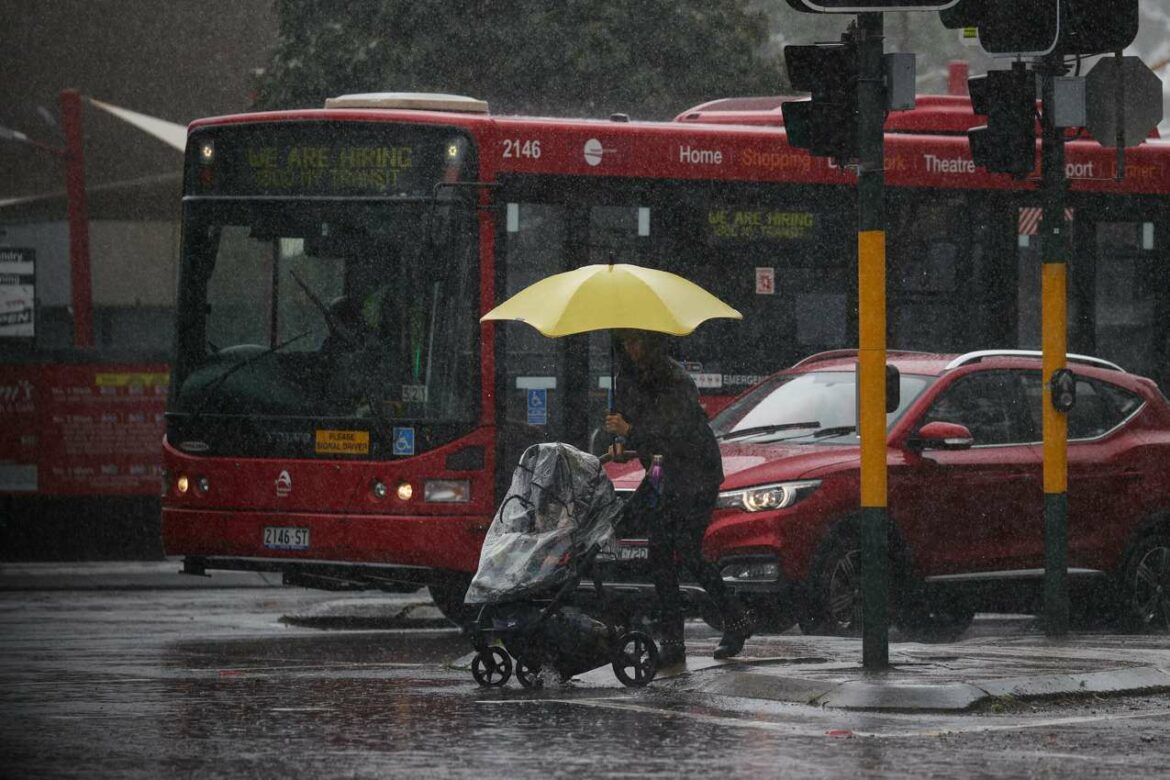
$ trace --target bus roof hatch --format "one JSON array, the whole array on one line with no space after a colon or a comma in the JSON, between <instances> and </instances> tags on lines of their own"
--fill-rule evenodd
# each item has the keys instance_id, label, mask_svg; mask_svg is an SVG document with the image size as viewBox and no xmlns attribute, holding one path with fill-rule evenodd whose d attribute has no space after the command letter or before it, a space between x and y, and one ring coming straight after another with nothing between
<instances>
[{"instance_id":1,"label":"bus roof hatch","mask_svg":"<svg viewBox=\"0 0 1170 780\"><path fill-rule=\"evenodd\" d=\"M394 92L368 93L346 95L326 99L325 108L411 109L465 113L488 113L488 105L486 101L459 95L434 93Z\"/></svg>"}]
</instances>

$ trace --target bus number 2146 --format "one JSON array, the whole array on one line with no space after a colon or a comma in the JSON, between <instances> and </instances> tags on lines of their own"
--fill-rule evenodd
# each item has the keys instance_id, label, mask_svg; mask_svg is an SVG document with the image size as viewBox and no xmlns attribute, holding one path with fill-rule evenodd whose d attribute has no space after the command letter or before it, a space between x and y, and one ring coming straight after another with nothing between
<instances>
[{"instance_id":1,"label":"bus number 2146","mask_svg":"<svg viewBox=\"0 0 1170 780\"><path fill-rule=\"evenodd\" d=\"M503 158L520 158L539 159L541 155L540 140L504 139L504 143Z\"/></svg>"}]
</instances>

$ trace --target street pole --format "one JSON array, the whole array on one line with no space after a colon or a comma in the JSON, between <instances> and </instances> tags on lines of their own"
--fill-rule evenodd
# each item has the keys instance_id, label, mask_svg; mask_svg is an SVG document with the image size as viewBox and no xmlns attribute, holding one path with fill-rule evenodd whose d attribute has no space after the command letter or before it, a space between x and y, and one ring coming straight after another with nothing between
<instances>
[{"instance_id":1,"label":"street pole","mask_svg":"<svg viewBox=\"0 0 1170 780\"><path fill-rule=\"evenodd\" d=\"M62 125L65 136L66 187L69 230L72 304L74 325L74 345L79 348L90 348L94 346L88 212L87 204L80 94L76 89L66 89L60 95Z\"/></svg>"},{"instance_id":2,"label":"street pole","mask_svg":"<svg viewBox=\"0 0 1170 780\"><path fill-rule=\"evenodd\" d=\"M1042 80L1042 187L1043 214L1041 223L1042 375L1046 391L1042 402L1045 565L1044 602L1046 635L1063 638L1068 632L1069 610L1067 578L1067 415L1056 410L1052 402L1051 382L1054 372L1065 367L1067 347L1067 248L1063 230L1066 181L1063 131L1055 125L1055 78L1066 72L1060 55L1048 55L1038 69Z\"/></svg>"},{"instance_id":3,"label":"street pole","mask_svg":"<svg viewBox=\"0 0 1170 780\"><path fill-rule=\"evenodd\" d=\"M859 74L858 93L858 149L860 160L858 176L859 221L858 244L859 355L858 364L861 507L861 562L863 618L863 667L871 672L888 668L889 591L885 385L886 343L886 246L884 226L884 141L883 130L886 102L883 55L883 13L859 13L857 29Z\"/></svg>"}]
</instances>

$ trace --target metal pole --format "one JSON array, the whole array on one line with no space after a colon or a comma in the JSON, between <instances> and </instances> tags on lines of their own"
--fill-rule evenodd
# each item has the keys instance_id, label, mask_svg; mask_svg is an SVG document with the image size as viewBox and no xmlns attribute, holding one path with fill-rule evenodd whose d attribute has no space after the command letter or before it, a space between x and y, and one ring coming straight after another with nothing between
<instances>
[{"instance_id":1,"label":"metal pole","mask_svg":"<svg viewBox=\"0 0 1170 780\"><path fill-rule=\"evenodd\" d=\"M79 348L90 348L94 346L88 210L87 205L80 93L73 88L60 92L62 123L66 141L66 183L70 249L71 287L74 327L74 345Z\"/></svg>"},{"instance_id":2,"label":"metal pole","mask_svg":"<svg viewBox=\"0 0 1170 780\"><path fill-rule=\"evenodd\" d=\"M883 128L886 104L883 57L883 14L870 12L858 14L858 147L860 159L858 178L859 219L858 245L859 335L858 370L861 502L861 558L863 617L863 667L869 671L888 668L889 589L885 391L886 334L886 269L884 215L884 167Z\"/></svg>"},{"instance_id":3,"label":"metal pole","mask_svg":"<svg viewBox=\"0 0 1170 780\"><path fill-rule=\"evenodd\" d=\"M1042 374L1045 387L1049 388L1053 373L1066 365L1067 339L1067 286L1066 243L1063 232L1066 179L1063 133L1055 125L1055 78L1065 71L1060 55L1049 55L1039 69L1042 80L1042 158L1043 214L1040 230L1042 238ZM1044 601L1046 634L1051 638L1067 635L1069 615L1067 572L1067 416L1054 409L1051 391L1045 392L1042 404L1045 566Z\"/></svg>"}]
</instances>

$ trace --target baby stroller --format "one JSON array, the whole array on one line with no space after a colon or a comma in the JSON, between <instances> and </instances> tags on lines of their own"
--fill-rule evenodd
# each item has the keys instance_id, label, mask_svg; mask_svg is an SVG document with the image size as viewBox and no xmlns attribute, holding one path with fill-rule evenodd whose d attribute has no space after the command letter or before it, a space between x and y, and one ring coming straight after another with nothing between
<instances>
[{"instance_id":1,"label":"baby stroller","mask_svg":"<svg viewBox=\"0 0 1170 780\"><path fill-rule=\"evenodd\" d=\"M600 556L614 555L614 524L624 511L598 458L564 443L535 444L525 451L513 475L511 486L485 537L478 570L469 587L465 603L481 607L472 631L475 653L471 673L482 686L503 686L514 672L522 686L531 688L543 685L542 672L552 671L563 680L610 662L617 678L626 686L644 686L654 678L658 667L658 649L650 636L631 627L632 610L606 595L595 564ZM577 588L592 574L595 606L583 607Z\"/></svg>"}]
</instances>

